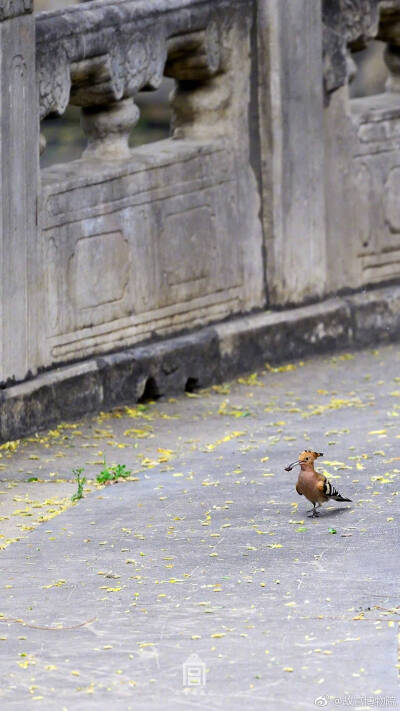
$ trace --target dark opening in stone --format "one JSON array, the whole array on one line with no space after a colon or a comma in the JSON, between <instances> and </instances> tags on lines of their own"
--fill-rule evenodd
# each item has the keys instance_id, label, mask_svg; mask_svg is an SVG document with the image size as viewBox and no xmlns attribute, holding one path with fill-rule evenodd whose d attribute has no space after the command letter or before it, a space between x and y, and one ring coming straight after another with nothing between
<instances>
[{"instance_id":1,"label":"dark opening in stone","mask_svg":"<svg viewBox=\"0 0 400 711\"><path fill-rule=\"evenodd\" d=\"M189 377L186 382L185 388L185 392L187 392L191 393L198 389L199 387L199 383L197 378Z\"/></svg>"},{"instance_id":2,"label":"dark opening in stone","mask_svg":"<svg viewBox=\"0 0 400 711\"><path fill-rule=\"evenodd\" d=\"M156 400L160 398L161 396L159 389L155 380L153 377L149 377L146 382L144 390L142 395L139 399L138 402L142 404L147 402Z\"/></svg>"}]
</instances>

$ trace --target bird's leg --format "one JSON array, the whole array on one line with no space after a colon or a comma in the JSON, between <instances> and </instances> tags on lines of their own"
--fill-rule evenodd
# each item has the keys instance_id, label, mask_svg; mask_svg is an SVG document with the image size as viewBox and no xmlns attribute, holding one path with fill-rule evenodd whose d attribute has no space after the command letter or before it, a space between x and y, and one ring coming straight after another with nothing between
<instances>
[{"instance_id":1,"label":"bird's leg","mask_svg":"<svg viewBox=\"0 0 400 711\"><path fill-rule=\"evenodd\" d=\"M310 510L306 513L310 513L312 514L309 517L315 518L313 517L319 517L319 514L316 509L316 505L314 502L313 509Z\"/></svg>"}]
</instances>

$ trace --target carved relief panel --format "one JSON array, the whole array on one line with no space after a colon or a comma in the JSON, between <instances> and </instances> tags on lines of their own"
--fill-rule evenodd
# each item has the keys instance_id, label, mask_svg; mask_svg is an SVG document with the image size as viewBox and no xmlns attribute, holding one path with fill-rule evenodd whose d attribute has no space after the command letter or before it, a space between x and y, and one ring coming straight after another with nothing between
<instances>
[{"instance_id":1,"label":"carved relief panel","mask_svg":"<svg viewBox=\"0 0 400 711\"><path fill-rule=\"evenodd\" d=\"M398 196L400 188L400 96L388 93L352 101L357 131L357 141L354 158L355 202L358 249L358 255L361 273L360 280L362 284L375 283L400 276L400 213Z\"/></svg>"},{"instance_id":2,"label":"carved relief panel","mask_svg":"<svg viewBox=\"0 0 400 711\"><path fill-rule=\"evenodd\" d=\"M193 151L192 147L171 142L169 160L157 158L157 153L148 154L147 165L140 165L140 150L137 162L115 170L105 179L103 166L99 166L101 180L92 164L92 175L84 182L71 176L63 184L50 180L45 184L44 235L47 248L48 280L50 299L49 347L52 361L63 361L142 341L156 333L161 334L223 317L239 309L243 300L243 257L240 238L245 228L245 220L237 205L237 187L232 158L228 151L215 147Z\"/></svg>"}]
</instances>

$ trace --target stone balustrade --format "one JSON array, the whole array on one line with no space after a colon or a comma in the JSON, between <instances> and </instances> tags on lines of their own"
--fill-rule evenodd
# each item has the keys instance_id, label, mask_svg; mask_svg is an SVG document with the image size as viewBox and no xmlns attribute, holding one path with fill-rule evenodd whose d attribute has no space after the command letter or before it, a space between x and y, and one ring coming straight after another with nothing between
<instances>
[{"instance_id":1,"label":"stone balustrade","mask_svg":"<svg viewBox=\"0 0 400 711\"><path fill-rule=\"evenodd\" d=\"M82 107L83 115L82 125L88 137L88 155L104 158L129 155L128 136L139 117L139 111L132 101L137 93L159 88L164 75L174 78L185 86L185 105L190 102L189 82L206 82L222 71L227 71L227 51L222 44L227 11L231 17L240 10L243 18L245 2L178 0L174 1L157 0L149 5L147 1L121 0L116 2L93 2L53 12L39 14L36 23L36 50L41 120L50 113L62 114L69 103ZM180 114L178 96L175 97L176 114ZM178 125L183 119L178 115L175 120Z\"/></svg>"},{"instance_id":2,"label":"stone balustrade","mask_svg":"<svg viewBox=\"0 0 400 711\"><path fill-rule=\"evenodd\" d=\"M320 301L337 293L400 279L400 0L187 0L95 0L32 16L32 0L0 0L0 142L1 250L0 297L0 382L3 387L69 364L101 356L253 312ZM39 119L64 113L69 103L79 107L87 144L79 160L39 170ZM129 138L140 116L136 100L139 92L157 90L165 76L175 79L171 98L171 138L132 149ZM352 55L376 39L384 41L388 78L385 93L351 100L348 87L356 70ZM235 323L233 319L223 353L235 351Z\"/></svg>"},{"instance_id":3,"label":"stone balustrade","mask_svg":"<svg viewBox=\"0 0 400 711\"><path fill-rule=\"evenodd\" d=\"M251 78L251 32L256 4L241 0L156 0L150 4L144 0L98 0L54 12L38 14L36 22L37 69L41 118L51 113L62 114L69 102L79 106L88 143L81 160L42 171L41 209L42 241L46 264L48 320L46 337L42 345L42 364L49 365L87 357L264 306L265 302L263 251L257 182L250 161L249 109ZM131 150L128 137L140 114L134 100L138 92L158 89L164 76L175 78L175 88L171 99L172 139Z\"/></svg>"}]
</instances>

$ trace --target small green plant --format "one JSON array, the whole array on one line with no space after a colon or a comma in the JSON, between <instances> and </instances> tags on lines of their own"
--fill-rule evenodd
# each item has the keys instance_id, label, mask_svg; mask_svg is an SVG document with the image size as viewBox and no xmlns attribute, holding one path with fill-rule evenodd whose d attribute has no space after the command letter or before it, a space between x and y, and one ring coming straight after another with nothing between
<instances>
[{"instance_id":1,"label":"small green plant","mask_svg":"<svg viewBox=\"0 0 400 711\"><path fill-rule=\"evenodd\" d=\"M104 468L96 478L97 482L100 484L105 484L109 482L114 482L121 478L125 478L130 477L131 471L126 468L126 465L122 464L114 465L110 466L106 466L106 462L104 460Z\"/></svg>"},{"instance_id":2,"label":"small green plant","mask_svg":"<svg viewBox=\"0 0 400 711\"><path fill-rule=\"evenodd\" d=\"M73 475L74 474L77 485L77 490L71 497L71 501L76 501L83 498L83 492L84 486L86 482L86 477L81 476L84 469L82 468L76 468L72 470Z\"/></svg>"}]
</instances>

